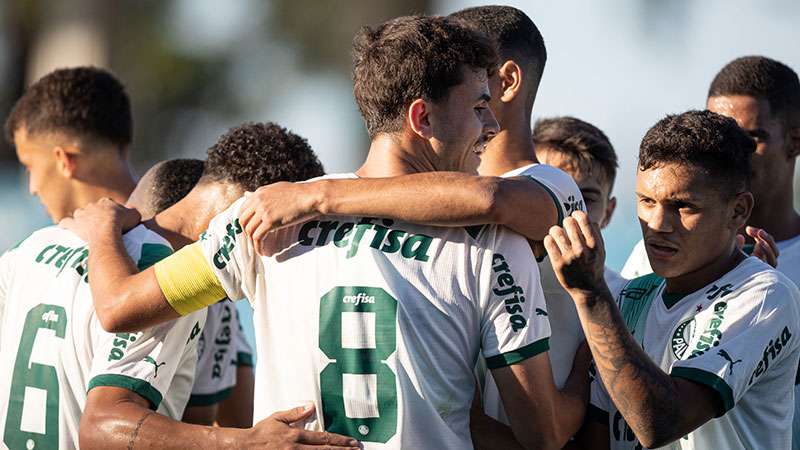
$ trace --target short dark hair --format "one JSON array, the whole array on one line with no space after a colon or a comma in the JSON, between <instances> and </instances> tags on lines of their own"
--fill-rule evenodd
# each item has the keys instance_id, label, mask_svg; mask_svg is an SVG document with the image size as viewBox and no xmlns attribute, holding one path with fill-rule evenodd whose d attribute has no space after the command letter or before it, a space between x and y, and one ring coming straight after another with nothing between
<instances>
[{"instance_id":1,"label":"short dark hair","mask_svg":"<svg viewBox=\"0 0 800 450\"><path fill-rule=\"evenodd\" d=\"M722 68L710 85L708 97L738 95L749 96L767 101L773 114L781 118L786 123L797 124L800 120L800 82L796 73L788 66L778 61L762 56L746 56L735 59Z\"/></svg>"},{"instance_id":2,"label":"short dark hair","mask_svg":"<svg viewBox=\"0 0 800 450\"><path fill-rule=\"evenodd\" d=\"M204 174L202 181L228 182L239 186L246 191L253 191L261 186L281 181L298 182L323 175L324 171L321 163L305 139L274 123L246 123L230 129L208 150Z\"/></svg>"},{"instance_id":3,"label":"short dark hair","mask_svg":"<svg viewBox=\"0 0 800 450\"><path fill-rule=\"evenodd\" d=\"M178 158L160 162L152 169L156 171L152 176L149 199L153 213L156 214L172 206L188 194L195 186L203 175L205 163L198 159L182 159Z\"/></svg>"},{"instance_id":4,"label":"short dark hair","mask_svg":"<svg viewBox=\"0 0 800 450\"><path fill-rule=\"evenodd\" d=\"M655 124L646 134L641 143L638 162L638 169L643 171L670 163L695 166L703 170L710 181L719 186L720 193L727 197L749 190L751 173L751 156L755 150L755 141L731 118L708 111L693 110L677 115L669 115Z\"/></svg>"},{"instance_id":5,"label":"short dark hair","mask_svg":"<svg viewBox=\"0 0 800 450\"><path fill-rule=\"evenodd\" d=\"M561 117L545 118L537 120L532 132L535 146L547 148L567 155L573 159L582 167L591 167L595 162L601 167L610 186L613 187L618 166L618 158L610 141L603 131L589 123L571 116L563 116Z\"/></svg>"},{"instance_id":6,"label":"short dark hair","mask_svg":"<svg viewBox=\"0 0 800 450\"><path fill-rule=\"evenodd\" d=\"M391 20L374 27L363 27L356 35L353 46L353 61L354 95L371 138L380 133L398 132L403 126L406 108L416 99L420 98L435 102L446 97L452 87L463 82L462 67L492 70L496 63L496 56L492 42L485 36L453 20L444 17L406 16Z\"/></svg>"},{"instance_id":7,"label":"short dark hair","mask_svg":"<svg viewBox=\"0 0 800 450\"><path fill-rule=\"evenodd\" d=\"M123 85L108 71L93 67L78 67L53 71L30 86L14 106L5 124L5 134L9 142L13 142L13 135L21 126L30 134L53 132L64 132L85 137L105 140L123 150L131 143L133 122L129 98Z\"/></svg>"},{"instance_id":8,"label":"short dark hair","mask_svg":"<svg viewBox=\"0 0 800 450\"><path fill-rule=\"evenodd\" d=\"M527 63L532 68L537 79L541 79L547 59L547 54L544 40L539 30L530 17L520 10L514 7L493 5L468 8L449 15L465 22L488 36L495 41L499 55L504 60L512 59L522 63Z\"/></svg>"}]
</instances>

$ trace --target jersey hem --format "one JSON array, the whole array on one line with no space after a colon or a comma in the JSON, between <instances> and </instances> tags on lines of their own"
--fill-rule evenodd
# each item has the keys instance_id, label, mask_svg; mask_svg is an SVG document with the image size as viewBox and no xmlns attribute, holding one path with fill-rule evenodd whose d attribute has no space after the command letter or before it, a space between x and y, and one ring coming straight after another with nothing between
<instances>
[{"instance_id":1,"label":"jersey hem","mask_svg":"<svg viewBox=\"0 0 800 450\"><path fill-rule=\"evenodd\" d=\"M120 374L106 374L93 377L90 381L87 392L96 387L116 387L126 389L135 393L146 399L149 403L152 410L156 410L159 406L162 400L162 394L147 381Z\"/></svg>"},{"instance_id":2,"label":"jersey hem","mask_svg":"<svg viewBox=\"0 0 800 450\"><path fill-rule=\"evenodd\" d=\"M696 368L688 367L674 367L669 375L686 379L708 387L714 390L717 394L723 406L724 410L715 417L720 417L734 407L733 391L730 386L721 378L717 375L708 371Z\"/></svg>"},{"instance_id":3,"label":"jersey hem","mask_svg":"<svg viewBox=\"0 0 800 450\"><path fill-rule=\"evenodd\" d=\"M491 370L512 365L517 364L527 359L549 350L549 337L541 339L530 344L515 350L485 358L487 368Z\"/></svg>"},{"instance_id":4,"label":"jersey hem","mask_svg":"<svg viewBox=\"0 0 800 450\"><path fill-rule=\"evenodd\" d=\"M192 394L188 401L187 406L208 406L216 404L224 400L229 397L232 392L233 386L223 390L212 394Z\"/></svg>"}]
</instances>

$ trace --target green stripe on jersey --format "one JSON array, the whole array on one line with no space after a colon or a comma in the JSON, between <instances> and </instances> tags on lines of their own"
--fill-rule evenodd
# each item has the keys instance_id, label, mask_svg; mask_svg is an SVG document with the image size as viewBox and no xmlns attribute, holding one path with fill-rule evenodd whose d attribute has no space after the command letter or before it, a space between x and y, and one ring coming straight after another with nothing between
<instances>
[{"instance_id":1,"label":"green stripe on jersey","mask_svg":"<svg viewBox=\"0 0 800 450\"><path fill-rule=\"evenodd\" d=\"M239 367L245 366L248 367L254 367L254 364L252 354L244 352L237 352L236 366Z\"/></svg>"},{"instance_id":2,"label":"green stripe on jersey","mask_svg":"<svg viewBox=\"0 0 800 450\"><path fill-rule=\"evenodd\" d=\"M670 374L673 377L683 378L709 387L715 391L718 395L724 410L718 413L716 417L720 417L734 407L733 393L731 387L721 378L715 374L701 369L689 367L674 367Z\"/></svg>"},{"instance_id":3,"label":"green stripe on jersey","mask_svg":"<svg viewBox=\"0 0 800 450\"><path fill-rule=\"evenodd\" d=\"M648 312L653 301L664 279L654 274L649 274L644 276L634 279L627 283L620 293L618 300L621 313L628 328L641 345L641 339L644 335L644 330Z\"/></svg>"},{"instance_id":4,"label":"green stripe on jersey","mask_svg":"<svg viewBox=\"0 0 800 450\"><path fill-rule=\"evenodd\" d=\"M126 389L135 393L146 399L149 403L152 410L156 410L162 401L162 394L147 381L120 374L105 374L96 376L89 381L87 392L96 387L116 387Z\"/></svg>"},{"instance_id":5,"label":"green stripe on jersey","mask_svg":"<svg viewBox=\"0 0 800 450\"><path fill-rule=\"evenodd\" d=\"M486 365L491 370L516 364L536 355L549 350L549 338L544 338L518 349L486 358Z\"/></svg>"},{"instance_id":6,"label":"green stripe on jersey","mask_svg":"<svg viewBox=\"0 0 800 450\"><path fill-rule=\"evenodd\" d=\"M543 183L539 181L532 177L528 177L534 181L542 187L549 195L553 201L555 205L557 212L558 217L557 220L557 225L562 227L565 216L565 211L563 206L553 191Z\"/></svg>"},{"instance_id":7,"label":"green stripe on jersey","mask_svg":"<svg viewBox=\"0 0 800 450\"><path fill-rule=\"evenodd\" d=\"M137 264L137 268L141 271L149 267L173 253L169 247L162 244L143 243L141 250L141 255Z\"/></svg>"},{"instance_id":8,"label":"green stripe on jersey","mask_svg":"<svg viewBox=\"0 0 800 450\"><path fill-rule=\"evenodd\" d=\"M224 400L229 397L232 392L233 387L231 387L215 393L211 394L192 394L189 399L187 406L208 406L216 404Z\"/></svg>"}]
</instances>

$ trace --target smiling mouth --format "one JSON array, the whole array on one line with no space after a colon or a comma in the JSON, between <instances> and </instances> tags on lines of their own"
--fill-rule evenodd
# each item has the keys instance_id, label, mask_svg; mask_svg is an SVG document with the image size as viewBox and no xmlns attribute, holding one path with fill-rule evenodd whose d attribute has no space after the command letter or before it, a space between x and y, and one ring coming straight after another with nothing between
<instances>
[{"instance_id":1,"label":"smiling mouth","mask_svg":"<svg viewBox=\"0 0 800 450\"><path fill-rule=\"evenodd\" d=\"M488 144L490 139L487 137L481 137L483 138L479 139L473 147L473 153L474 153L479 156L484 152Z\"/></svg>"}]
</instances>

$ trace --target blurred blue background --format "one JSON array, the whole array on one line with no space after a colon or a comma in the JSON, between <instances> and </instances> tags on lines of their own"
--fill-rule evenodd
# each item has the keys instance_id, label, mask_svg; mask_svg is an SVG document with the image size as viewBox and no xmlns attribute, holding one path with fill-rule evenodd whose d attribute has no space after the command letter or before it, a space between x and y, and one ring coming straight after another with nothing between
<instances>
[{"instance_id":1,"label":"blurred blue background","mask_svg":"<svg viewBox=\"0 0 800 450\"><path fill-rule=\"evenodd\" d=\"M126 84L133 101L136 127L131 157L139 174L158 160L180 156L203 158L206 149L229 127L243 121L275 121L308 138L329 172L350 171L359 166L369 142L352 97L349 75L351 39L359 26L414 12L446 14L481 2L457 0L369 1L301 0L228 0L117 1L87 0L52 2L29 0L4 0L0 6L0 113L4 119L25 86L56 67L92 64L112 69ZM609 136L621 159L615 191L620 206L605 233L609 266L619 270L640 235L633 197L636 153L645 130L666 114L704 106L706 92L713 75L729 60L747 54L764 54L800 70L800 1L752 1L567 0L501 2L523 9L539 26L548 47L548 60L533 117L571 114L597 125ZM7 143L0 148L0 250L9 247L49 221L36 199L28 195L25 176Z\"/></svg>"}]
</instances>

